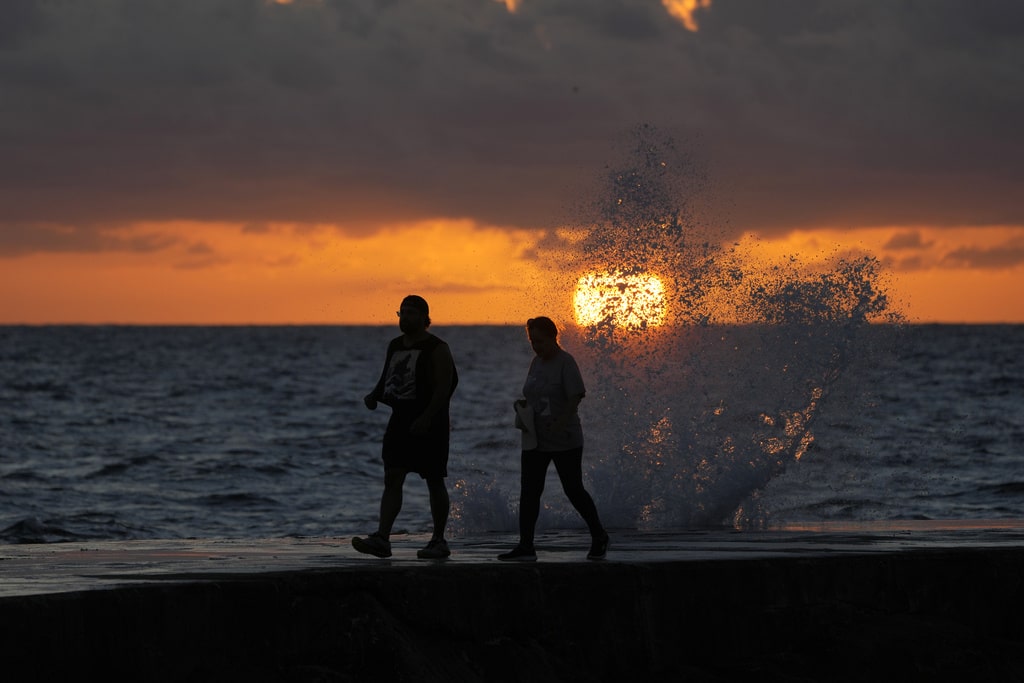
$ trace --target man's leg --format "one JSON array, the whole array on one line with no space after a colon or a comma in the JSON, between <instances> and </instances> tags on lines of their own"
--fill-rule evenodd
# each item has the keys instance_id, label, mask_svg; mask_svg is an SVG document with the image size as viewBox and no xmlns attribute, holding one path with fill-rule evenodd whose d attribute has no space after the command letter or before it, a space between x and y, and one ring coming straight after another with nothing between
<instances>
[{"instance_id":1,"label":"man's leg","mask_svg":"<svg viewBox=\"0 0 1024 683\"><path fill-rule=\"evenodd\" d=\"M432 540L439 540L444 538L446 527L450 512L450 499L443 477L428 477L426 481L428 489L431 514L433 522Z\"/></svg>"},{"instance_id":2,"label":"man's leg","mask_svg":"<svg viewBox=\"0 0 1024 683\"><path fill-rule=\"evenodd\" d=\"M388 540L395 521L401 509L403 501L403 488L407 470L400 468L386 468L385 473L385 483L380 505L380 512L378 534Z\"/></svg>"}]
</instances>

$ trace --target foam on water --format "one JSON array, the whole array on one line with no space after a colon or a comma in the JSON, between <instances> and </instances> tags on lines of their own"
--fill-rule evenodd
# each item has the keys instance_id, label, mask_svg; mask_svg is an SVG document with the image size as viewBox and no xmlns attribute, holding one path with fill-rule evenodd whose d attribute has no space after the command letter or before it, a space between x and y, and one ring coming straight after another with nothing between
<instances>
[{"instance_id":1,"label":"foam on water","mask_svg":"<svg viewBox=\"0 0 1024 683\"><path fill-rule=\"evenodd\" d=\"M824 266L810 267L794 256L778 263L728 240L722 225L707 210L711 182L701 164L650 126L636 129L624 162L606 169L594 199L577 208L577 222L547 236L537 254L549 277L535 286L548 314L561 323L563 346L576 355L588 380L588 395L581 409L586 434L585 465L590 486L607 526L631 528L701 527L727 524L741 528L760 527L769 522L758 493L789 464L806 456L815 441L814 425L852 356L867 352L861 334L868 323L897 321L889 305L881 264L867 254L838 255ZM456 520L470 530L510 528L517 483L459 481ZM580 526L560 494L549 490L539 526ZM635 295L649 276L657 277L659 315L651 313L651 296ZM589 289L586 316L573 307L579 282Z\"/></svg>"}]
</instances>

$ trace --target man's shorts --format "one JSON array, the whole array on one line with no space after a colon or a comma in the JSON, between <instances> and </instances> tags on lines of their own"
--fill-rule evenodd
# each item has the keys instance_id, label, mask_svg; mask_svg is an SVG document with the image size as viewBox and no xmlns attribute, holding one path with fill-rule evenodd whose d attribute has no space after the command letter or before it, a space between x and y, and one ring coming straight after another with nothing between
<instances>
[{"instance_id":1,"label":"man's shorts","mask_svg":"<svg viewBox=\"0 0 1024 683\"><path fill-rule=\"evenodd\" d=\"M394 413L383 438L382 457L386 469L399 468L419 474L423 478L447 477L447 466L449 450L449 426L447 416L439 415L434 418L435 424L426 435L412 435L409 430L410 420L396 419Z\"/></svg>"}]
</instances>

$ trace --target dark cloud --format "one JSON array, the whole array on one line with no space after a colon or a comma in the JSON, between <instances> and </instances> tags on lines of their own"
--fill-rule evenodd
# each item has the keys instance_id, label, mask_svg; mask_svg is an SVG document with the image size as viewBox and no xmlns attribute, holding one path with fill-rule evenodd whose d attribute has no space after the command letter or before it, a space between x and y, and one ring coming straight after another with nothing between
<instances>
[{"instance_id":1,"label":"dark cloud","mask_svg":"<svg viewBox=\"0 0 1024 683\"><path fill-rule=\"evenodd\" d=\"M175 268L185 270L196 270L203 269L227 263L228 259L219 254L216 250L206 243L201 241L190 244L185 251L186 257L185 259L175 264Z\"/></svg>"},{"instance_id":2,"label":"dark cloud","mask_svg":"<svg viewBox=\"0 0 1024 683\"><path fill-rule=\"evenodd\" d=\"M342 222L367 232L380 222L431 217L466 217L501 225L545 226L563 220L583 181L618 156L617 135L648 121L706 150L722 212L736 231L821 226L1023 224L1024 208L1016 196L1024 178L1024 86L1024 10L1011 1L717 0L699 16L701 31L690 33L651 0L533 0L511 15L500 2L461 0L443 3L340 0L273 5L261 0L11 0L0 11L0 243L6 251L102 243L98 230L55 232L45 225L100 226L142 220L229 220L253 226L268 222Z\"/></svg>"},{"instance_id":3,"label":"dark cloud","mask_svg":"<svg viewBox=\"0 0 1024 683\"><path fill-rule=\"evenodd\" d=\"M13 47L24 39L28 38L32 33L42 28L43 20L43 14L36 0L6 0L0 8L0 50Z\"/></svg>"},{"instance_id":4,"label":"dark cloud","mask_svg":"<svg viewBox=\"0 0 1024 683\"><path fill-rule=\"evenodd\" d=\"M250 223L243 226L242 229L243 234L265 234L270 232L270 226L265 223Z\"/></svg>"},{"instance_id":5,"label":"dark cloud","mask_svg":"<svg viewBox=\"0 0 1024 683\"><path fill-rule=\"evenodd\" d=\"M1024 264L1024 245L1015 243L1010 243L1000 246L988 248L965 247L954 250L944 257L943 262L945 266L998 270L1012 268Z\"/></svg>"},{"instance_id":6,"label":"dark cloud","mask_svg":"<svg viewBox=\"0 0 1024 683\"><path fill-rule=\"evenodd\" d=\"M170 248L179 242L177 237L156 232L151 232L140 234L99 229L92 227L36 223L0 225L0 257L18 256L42 252L83 252L87 253L118 252L148 253Z\"/></svg>"},{"instance_id":7,"label":"dark cloud","mask_svg":"<svg viewBox=\"0 0 1024 683\"><path fill-rule=\"evenodd\" d=\"M903 259L887 259L883 260L883 265L889 270L896 272L910 272L924 269L928 266L920 256L911 256Z\"/></svg>"},{"instance_id":8,"label":"dark cloud","mask_svg":"<svg viewBox=\"0 0 1024 683\"><path fill-rule=\"evenodd\" d=\"M889 241L883 247L888 250L918 250L925 249L931 246L934 242L930 241L926 242L919 231L907 231L897 233L891 237Z\"/></svg>"},{"instance_id":9,"label":"dark cloud","mask_svg":"<svg viewBox=\"0 0 1024 683\"><path fill-rule=\"evenodd\" d=\"M185 252L192 256L208 256L216 252L214 249L204 242L197 242L188 246Z\"/></svg>"}]
</instances>

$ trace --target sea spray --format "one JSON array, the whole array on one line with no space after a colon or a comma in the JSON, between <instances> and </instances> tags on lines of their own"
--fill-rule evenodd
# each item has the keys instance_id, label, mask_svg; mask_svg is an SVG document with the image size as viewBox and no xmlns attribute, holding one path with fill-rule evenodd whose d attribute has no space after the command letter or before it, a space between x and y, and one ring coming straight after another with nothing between
<instances>
[{"instance_id":1,"label":"sea spray","mask_svg":"<svg viewBox=\"0 0 1024 683\"><path fill-rule=\"evenodd\" d=\"M536 254L548 277L532 285L549 314L561 323L563 345L578 358L589 388L581 409L586 434L585 475L607 526L646 529L730 525L740 528L761 527L769 522L759 491L791 463L805 457L815 442L813 426L852 355L864 352L862 332L869 323L894 321L881 264L869 254L839 254L824 265L808 266L796 255L772 262L751 246L742 248L709 213L710 183L703 164L651 126L640 126L633 133L625 160L604 170L594 198L577 206L575 221L545 236ZM484 479L457 482L455 524L466 530L513 529L518 483ZM548 491L538 527L579 527L581 522L559 491Z\"/></svg>"}]
</instances>

